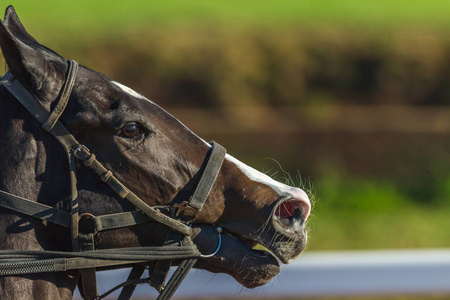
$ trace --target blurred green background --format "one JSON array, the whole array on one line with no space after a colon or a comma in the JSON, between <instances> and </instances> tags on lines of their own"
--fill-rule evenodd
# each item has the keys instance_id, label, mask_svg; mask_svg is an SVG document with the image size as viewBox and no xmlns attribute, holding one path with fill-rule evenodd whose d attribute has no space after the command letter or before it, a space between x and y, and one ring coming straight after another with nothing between
<instances>
[{"instance_id":1,"label":"blurred green background","mask_svg":"<svg viewBox=\"0 0 450 300\"><path fill-rule=\"evenodd\" d=\"M373 1L164 1L76 1L12 1L26 28L37 40L61 54L103 73L154 100L207 140L215 140L226 146L232 155L282 181L306 188L316 204L310 223L310 250L431 247L450 247L450 77L450 1L385 0Z\"/></svg>"}]
</instances>

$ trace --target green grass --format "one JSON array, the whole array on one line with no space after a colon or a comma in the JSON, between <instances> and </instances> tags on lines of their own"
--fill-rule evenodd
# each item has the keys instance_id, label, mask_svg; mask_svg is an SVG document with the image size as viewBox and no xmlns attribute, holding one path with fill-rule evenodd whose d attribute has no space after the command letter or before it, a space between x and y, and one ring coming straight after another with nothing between
<instances>
[{"instance_id":1,"label":"green grass","mask_svg":"<svg viewBox=\"0 0 450 300\"><path fill-rule=\"evenodd\" d=\"M318 208L310 221L309 242L308 250L384 249L419 248L450 247L450 221L447 210L437 209L429 209L405 205L404 209L381 213L377 212L373 213L339 212L328 211Z\"/></svg>"},{"instance_id":2,"label":"green grass","mask_svg":"<svg viewBox=\"0 0 450 300\"><path fill-rule=\"evenodd\" d=\"M273 27L297 25L328 26L348 26L356 28L361 26L369 28L425 27L447 29L450 24L450 2L443 0L430 1L408 0L401 0L393 1L387 0L347 1L343 0L299 1L290 0L282 1L263 0L257 1L184 1L180 0L172 1L124 1L98 0L58 1L42 0L38 1L20 0L13 2L19 15L27 25L47 31L60 30L77 31L81 34L88 34L92 32L110 30L114 31L140 27L170 25L184 25L188 23L199 23L205 26L217 24L223 24L229 26L256 26Z\"/></svg>"},{"instance_id":3,"label":"green grass","mask_svg":"<svg viewBox=\"0 0 450 300\"><path fill-rule=\"evenodd\" d=\"M448 218L448 201L441 203L432 200L435 204L418 204L413 200L400 188L388 182L350 178L341 179L331 178L319 180L315 187L317 199L309 227L310 233L309 250L352 249L419 248L450 247L450 218ZM446 195L448 199L448 183L438 187L437 195Z\"/></svg>"}]
</instances>

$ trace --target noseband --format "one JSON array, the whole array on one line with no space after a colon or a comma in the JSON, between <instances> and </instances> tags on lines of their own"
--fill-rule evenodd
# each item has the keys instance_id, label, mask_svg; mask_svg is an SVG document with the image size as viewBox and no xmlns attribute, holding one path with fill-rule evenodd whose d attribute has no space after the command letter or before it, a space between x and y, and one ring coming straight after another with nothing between
<instances>
[{"instance_id":1,"label":"noseband","mask_svg":"<svg viewBox=\"0 0 450 300\"><path fill-rule=\"evenodd\" d=\"M190 200L171 206L163 206L151 207L138 197L114 176L113 172L104 167L86 146L78 142L58 119L64 111L69 100L77 75L78 63L71 60L68 63L66 78L59 94L55 108L49 112L9 71L2 79L2 83L17 100L41 123L43 128L57 139L64 149L69 163L71 186L71 212L64 211L11 194L5 191L0 191L0 206L48 222L70 228L73 252L53 251L36 251L0 250L0 276L72 270L78 270L81 276L81 292L86 299L101 299L117 289L123 287L119 300L130 299L136 285L140 283L149 283L161 293L157 299L170 299L177 288L199 257L211 257L219 251L221 244L221 229L217 227L218 235L218 246L212 254L201 254L192 241L192 230L190 226L201 210L216 180L227 151L214 141L204 163L205 167L199 182ZM89 213L79 214L76 173L77 159L92 170L120 196L133 204L138 210L107 215L95 216ZM163 246L155 247L142 247L96 250L94 237L97 232L131 226L154 220L168 226L170 230ZM127 281L99 296L97 290L95 272L97 267L116 267L130 264L134 265ZM166 285L167 275L173 259L184 259ZM140 279L149 261L156 261L155 268L149 278Z\"/></svg>"}]
</instances>

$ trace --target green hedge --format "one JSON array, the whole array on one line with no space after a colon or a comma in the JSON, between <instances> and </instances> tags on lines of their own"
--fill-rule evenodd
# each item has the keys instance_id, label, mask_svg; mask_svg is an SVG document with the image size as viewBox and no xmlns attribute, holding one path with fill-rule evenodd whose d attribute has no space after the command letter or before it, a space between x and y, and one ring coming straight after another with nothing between
<instances>
[{"instance_id":1,"label":"green hedge","mask_svg":"<svg viewBox=\"0 0 450 300\"><path fill-rule=\"evenodd\" d=\"M34 1L17 0L14 4L27 29L41 41L65 55L106 73L165 105L179 106L290 105L299 105L334 102L369 103L446 104L450 101L450 40L448 34L450 1L425 2L415 0L383 1L286 1L276 2L267 0L238 2L234 1L221 2L201 1L190 3L178 0L162 3L154 1L137 1L127 2L99 0L64 1L59 3L50 0Z\"/></svg>"},{"instance_id":2,"label":"green hedge","mask_svg":"<svg viewBox=\"0 0 450 300\"><path fill-rule=\"evenodd\" d=\"M131 86L138 91L166 106L203 106L210 107L244 105L313 105L317 103L403 104L450 104L450 37L433 31L421 32L403 29L386 35L352 30L333 29L329 27L304 29L295 27L283 30L261 30L188 26L184 28L168 29L153 28L124 35L75 39L48 46L56 48L62 53L106 74L115 79Z\"/></svg>"},{"instance_id":3,"label":"green hedge","mask_svg":"<svg viewBox=\"0 0 450 300\"><path fill-rule=\"evenodd\" d=\"M266 105L270 107L344 103L375 104L450 105L450 46L448 9L449 1L298 1L193 2L178 1L168 2L144 1L122 2L101 0L97 1L33 1L17 0L16 6L25 26L38 40L68 58L74 59L131 87L166 107L221 107ZM265 154L277 158L289 172L299 168L304 176L311 177L317 191L315 208L311 221L311 249L387 248L396 247L448 247L449 235L448 215L450 184L448 142L448 134L418 137L392 134L385 138L341 134L333 138L332 127L327 135L307 134L297 136L277 134L242 136L225 134L217 138L240 158L255 166Z\"/></svg>"}]
</instances>

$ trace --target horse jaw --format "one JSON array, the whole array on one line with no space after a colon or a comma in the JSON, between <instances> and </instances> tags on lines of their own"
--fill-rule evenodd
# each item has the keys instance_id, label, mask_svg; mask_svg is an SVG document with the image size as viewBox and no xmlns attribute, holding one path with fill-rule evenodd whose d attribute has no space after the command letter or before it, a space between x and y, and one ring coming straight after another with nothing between
<instances>
[{"instance_id":1,"label":"horse jaw","mask_svg":"<svg viewBox=\"0 0 450 300\"><path fill-rule=\"evenodd\" d=\"M231 275L234 279L247 288L254 288L265 284L268 282L280 272L280 267L276 258L269 252L253 250L248 246L243 243L237 238L229 234L221 234L221 246L217 245L218 238L218 234L214 226L206 225L194 225L193 229L195 233L193 241L202 253L213 253L219 247L217 253L211 257L199 259L195 267L209 271L213 273L225 273Z\"/></svg>"}]
</instances>

